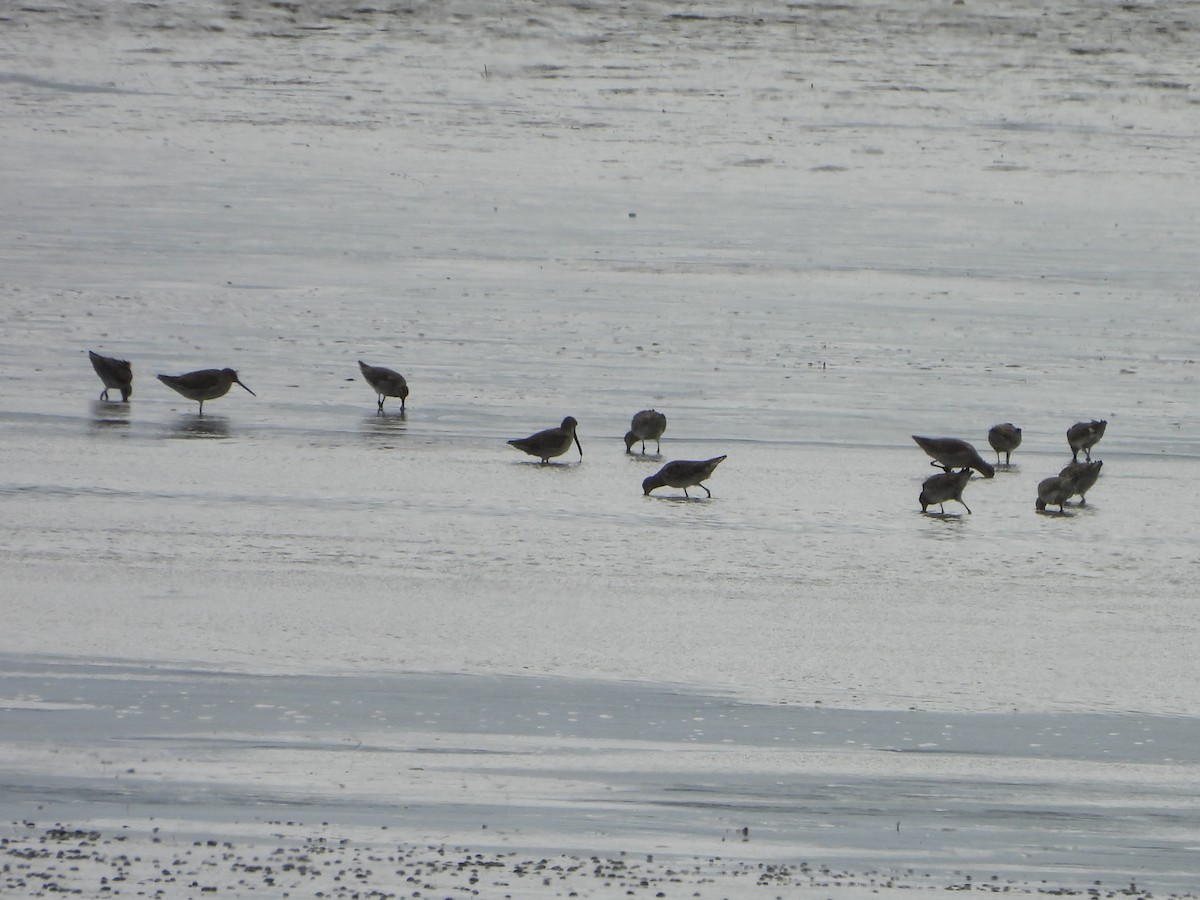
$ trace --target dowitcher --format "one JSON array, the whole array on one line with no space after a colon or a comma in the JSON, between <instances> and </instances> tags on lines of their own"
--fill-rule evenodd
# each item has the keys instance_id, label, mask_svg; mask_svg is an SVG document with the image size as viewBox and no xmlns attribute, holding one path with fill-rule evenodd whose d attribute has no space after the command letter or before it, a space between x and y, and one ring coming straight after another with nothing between
<instances>
[{"instance_id":1,"label":"dowitcher","mask_svg":"<svg viewBox=\"0 0 1200 900\"><path fill-rule=\"evenodd\" d=\"M108 401L108 389L118 389L121 393L121 402L127 402L132 393L132 370L129 361L103 356L89 350L89 357L96 372L106 387L101 393L99 399Z\"/></svg>"},{"instance_id":2,"label":"dowitcher","mask_svg":"<svg viewBox=\"0 0 1200 900\"><path fill-rule=\"evenodd\" d=\"M682 488L686 497L690 497L687 490L689 486L700 486L711 499L711 491L702 483L710 478L717 465L726 459L726 454L718 457L700 461L682 460L668 462L656 473L646 478L642 484L644 494L649 495L652 490L664 486Z\"/></svg>"},{"instance_id":3,"label":"dowitcher","mask_svg":"<svg viewBox=\"0 0 1200 900\"><path fill-rule=\"evenodd\" d=\"M528 437L509 440L508 443L530 455L538 457L544 465L550 458L559 456L567 452L573 441L578 448L582 461L583 451L576 433L578 423L574 417L566 416L559 427L543 430Z\"/></svg>"},{"instance_id":4,"label":"dowitcher","mask_svg":"<svg viewBox=\"0 0 1200 900\"><path fill-rule=\"evenodd\" d=\"M932 465L941 467L946 471L958 468L974 469L986 478L992 478L995 472L994 468L980 457L973 445L960 439L944 437L927 437L912 435L913 439L933 460Z\"/></svg>"},{"instance_id":5,"label":"dowitcher","mask_svg":"<svg viewBox=\"0 0 1200 900\"><path fill-rule=\"evenodd\" d=\"M229 367L222 369L204 369L176 376L158 374L158 379L185 397L200 402L199 414L203 416L203 401L223 397L235 382L256 397L255 393L239 380L237 372Z\"/></svg>"},{"instance_id":6,"label":"dowitcher","mask_svg":"<svg viewBox=\"0 0 1200 900\"><path fill-rule=\"evenodd\" d=\"M1087 461L1091 461L1090 452L1091 448L1104 436L1107 424L1106 420L1093 420L1089 422L1078 422L1070 427L1067 432L1067 439L1073 454L1073 460L1077 460L1078 452L1082 450Z\"/></svg>"},{"instance_id":7,"label":"dowitcher","mask_svg":"<svg viewBox=\"0 0 1200 900\"><path fill-rule=\"evenodd\" d=\"M403 376L391 369L377 366L371 366L360 360L358 363L363 376L376 392L378 396L378 409L382 411L387 397L398 397L401 402L401 412L405 411L405 402L409 392L407 384Z\"/></svg>"},{"instance_id":8,"label":"dowitcher","mask_svg":"<svg viewBox=\"0 0 1200 900\"><path fill-rule=\"evenodd\" d=\"M957 501L967 510L968 514L972 512L962 498L962 492L971 477L971 468L964 468L956 472L948 471L931 476L924 481L918 500L924 513L931 504L938 503L941 514L945 515L944 502L951 500Z\"/></svg>"},{"instance_id":9,"label":"dowitcher","mask_svg":"<svg viewBox=\"0 0 1200 900\"><path fill-rule=\"evenodd\" d=\"M1074 487L1071 495L1077 494L1081 497L1080 505L1086 505L1086 492L1093 487L1098 479L1103 462L1099 460L1087 462L1080 462L1074 460L1060 471L1059 476L1063 478L1071 478Z\"/></svg>"},{"instance_id":10,"label":"dowitcher","mask_svg":"<svg viewBox=\"0 0 1200 900\"><path fill-rule=\"evenodd\" d=\"M1000 465L1000 453L1005 453L1005 466L1010 465L1011 452L1020 446L1022 438L1022 430L1011 423L1004 423L993 426L988 433L988 440L990 445L997 454L997 465Z\"/></svg>"},{"instance_id":11,"label":"dowitcher","mask_svg":"<svg viewBox=\"0 0 1200 900\"><path fill-rule=\"evenodd\" d=\"M1073 477L1059 475L1046 478L1039 482L1038 489L1038 497L1035 503L1037 511L1045 511L1048 505L1058 505L1060 513L1064 512L1063 505L1076 491L1076 485Z\"/></svg>"},{"instance_id":12,"label":"dowitcher","mask_svg":"<svg viewBox=\"0 0 1200 900\"><path fill-rule=\"evenodd\" d=\"M639 411L632 417L631 426L624 438L627 453L631 453L632 446L640 440L642 444L641 452L645 455L645 440L652 439L656 441L656 452L661 453L661 448L659 440L666 427L666 416L652 409Z\"/></svg>"}]
</instances>

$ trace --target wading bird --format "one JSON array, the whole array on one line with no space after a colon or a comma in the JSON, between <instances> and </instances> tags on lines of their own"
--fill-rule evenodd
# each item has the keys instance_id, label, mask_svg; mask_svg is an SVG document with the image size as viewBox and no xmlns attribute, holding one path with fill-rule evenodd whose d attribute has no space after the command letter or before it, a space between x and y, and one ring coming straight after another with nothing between
<instances>
[{"instance_id":1,"label":"wading bird","mask_svg":"<svg viewBox=\"0 0 1200 900\"><path fill-rule=\"evenodd\" d=\"M1067 432L1067 439L1073 454L1073 460L1077 460L1078 452L1082 450L1087 461L1091 461L1090 452L1091 448L1104 436L1107 420L1093 420L1089 422L1078 422L1070 427Z\"/></svg>"},{"instance_id":2,"label":"wading bird","mask_svg":"<svg viewBox=\"0 0 1200 900\"><path fill-rule=\"evenodd\" d=\"M157 378L186 398L200 402L199 414L203 416L203 402L224 396L235 382L256 397L255 393L239 380L237 372L230 368L222 369L206 369L175 376L159 374Z\"/></svg>"},{"instance_id":3,"label":"wading bird","mask_svg":"<svg viewBox=\"0 0 1200 900\"><path fill-rule=\"evenodd\" d=\"M573 441L578 448L581 462L583 454L576 432L578 423L574 417L566 416L559 427L543 430L528 437L509 440L508 443L528 454L539 458L543 464L548 463L550 458L560 456L568 451Z\"/></svg>"},{"instance_id":4,"label":"wading bird","mask_svg":"<svg viewBox=\"0 0 1200 900\"><path fill-rule=\"evenodd\" d=\"M957 471L949 471L931 476L924 481L918 500L924 513L931 504L939 504L940 513L945 515L943 503L950 500L958 501L967 511L969 515L972 511L962 499L962 492L971 477L971 471L968 467Z\"/></svg>"},{"instance_id":5,"label":"wading bird","mask_svg":"<svg viewBox=\"0 0 1200 900\"><path fill-rule=\"evenodd\" d=\"M401 402L400 412L405 412L405 401L410 392L403 376L391 369L383 367L371 366L360 360L358 363L363 376L378 395L378 409L382 413L386 397L398 397Z\"/></svg>"},{"instance_id":6,"label":"wading bird","mask_svg":"<svg viewBox=\"0 0 1200 900\"><path fill-rule=\"evenodd\" d=\"M1073 461L1060 471L1059 476L1063 478L1070 478L1073 482L1074 487L1072 495L1077 494L1081 497L1080 505L1086 505L1086 492L1097 482L1103 463L1100 459L1095 461L1084 462Z\"/></svg>"},{"instance_id":7,"label":"wading bird","mask_svg":"<svg viewBox=\"0 0 1200 900\"><path fill-rule=\"evenodd\" d=\"M132 393L132 372L131 365L128 361L110 357L106 357L89 350L89 357L96 372L105 386L98 399L108 401L108 389L118 389L121 393L121 402L127 402Z\"/></svg>"},{"instance_id":8,"label":"wading bird","mask_svg":"<svg viewBox=\"0 0 1200 900\"><path fill-rule=\"evenodd\" d=\"M690 497L687 490L689 486L700 486L711 499L711 491L702 483L710 478L717 465L726 459L726 454L718 457L702 461L682 460L668 462L656 473L645 479L642 484L644 494L649 495L652 490L665 486L682 488L686 497Z\"/></svg>"},{"instance_id":9,"label":"wading bird","mask_svg":"<svg viewBox=\"0 0 1200 900\"><path fill-rule=\"evenodd\" d=\"M996 424L989 430L988 437L989 444L997 454L997 465L1000 465L1000 453L1005 453L1005 466L1010 465L1011 452L1020 446L1022 438L1022 430L1011 423Z\"/></svg>"},{"instance_id":10,"label":"wading bird","mask_svg":"<svg viewBox=\"0 0 1200 900\"><path fill-rule=\"evenodd\" d=\"M1038 497L1034 505L1039 512L1045 512L1047 505L1058 505L1060 513L1064 512L1063 505L1076 491L1073 477L1061 476L1052 476L1042 480L1038 486Z\"/></svg>"},{"instance_id":11,"label":"wading bird","mask_svg":"<svg viewBox=\"0 0 1200 900\"><path fill-rule=\"evenodd\" d=\"M661 448L659 440L666 427L666 419L665 415L654 410L641 410L632 417L631 426L624 438L627 453L631 453L632 446L640 440L642 444L641 453L646 454L645 441L651 439L656 441L656 452L661 453Z\"/></svg>"},{"instance_id":12,"label":"wading bird","mask_svg":"<svg viewBox=\"0 0 1200 900\"><path fill-rule=\"evenodd\" d=\"M939 466L945 470L964 468L974 469L986 478L992 478L995 472L994 468L980 457L974 446L963 440L945 437L927 437L912 435L913 440L933 459L932 465Z\"/></svg>"}]
</instances>

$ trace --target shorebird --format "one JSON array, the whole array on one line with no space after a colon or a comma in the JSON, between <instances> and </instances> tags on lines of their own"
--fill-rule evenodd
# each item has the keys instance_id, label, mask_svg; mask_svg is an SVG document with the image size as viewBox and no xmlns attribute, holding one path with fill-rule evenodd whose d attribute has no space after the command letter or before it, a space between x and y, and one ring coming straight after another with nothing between
<instances>
[{"instance_id":1,"label":"shorebird","mask_svg":"<svg viewBox=\"0 0 1200 900\"><path fill-rule=\"evenodd\" d=\"M405 411L405 402L409 392L406 382L403 376L391 369L383 367L371 366L360 360L358 363L363 376L376 392L378 396L378 408L382 413L386 397L398 397L401 401L401 412Z\"/></svg>"},{"instance_id":2,"label":"shorebird","mask_svg":"<svg viewBox=\"0 0 1200 900\"><path fill-rule=\"evenodd\" d=\"M988 437L989 444L997 454L997 465L1000 465L1000 453L1005 453L1005 466L1010 465L1010 458L1011 452L1020 446L1022 438L1022 430L1011 423L996 424L989 430Z\"/></svg>"},{"instance_id":3,"label":"shorebird","mask_svg":"<svg viewBox=\"0 0 1200 900\"><path fill-rule=\"evenodd\" d=\"M718 457L702 461L682 460L668 462L656 473L645 479L642 484L644 494L649 495L652 490L664 486L682 488L686 497L690 497L687 490L689 486L700 486L711 499L711 491L702 483L710 478L717 465L726 459L726 454Z\"/></svg>"},{"instance_id":4,"label":"shorebird","mask_svg":"<svg viewBox=\"0 0 1200 900\"><path fill-rule=\"evenodd\" d=\"M509 444L532 456L539 457L543 464L547 464L550 458L560 456L568 451L573 441L578 448L582 461L583 452L576 433L578 423L574 417L566 416L559 427L544 430L525 438L509 440Z\"/></svg>"},{"instance_id":5,"label":"shorebird","mask_svg":"<svg viewBox=\"0 0 1200 900\"><path fill-rule=\"evenodd\" d=\"M642 444L642 453L645 454L645 441L653 438L656 442L656 452L662 453L659 440L666 427L666 419L665 415L654 410L641 410L632 417L631 427L624 437L627 453L631 453L632 446L640 440Z\"/></svg>"},{"instance_id":6,"label":"shorebird","mask_svg":"<svg viewBox=\"0 0 1200 900\"><path fill-rule=\"evenodd\" d=\"M204 369L176 376L158 374L158 379L188 399L198 401L200 405L199 414L203 416L203 401L223 397L231 388L232 384L236 383L255 396L254 392L241 382L236 371L230 368L222 369Z\"/></svg>"},{"instance_id":7,"label":"shorebird","mask_svg":"<svg viewBox=\"0 0 1200 900\"><path fill-rule=\"evenodd\" d=\"M1060 513L1064 512L1063 505L1077 491L1073 477L1060 475L1047 478L1038 483L1038 497L1035 503L1037 511L1045 511L1047 505L1058 505Z\"/></svg>"},{"instance_id":8,"label":"shorebird","mask_svg":"<svg viewBox=\"0 0 1200 900\"><path fill-rule=\"evenodd\" d=\"M922 489L918 499L924 513L931 504L938 503L941 514L945 515L943 502L955 500L965 507L969 515L972 512L962 499L962 492L971 477L971 468L964 468L956 472L949 471L931 476L923 482Z\"/></svg>"},{"instance_id":9,"label":"shorebird","mask_svg":"<svg viewBox=\"0 0 1200 900\"><path fill-rule=\"evenodd\" d=\"M1081 498L1080 505L1086 505L1086 492L1093 487L1098 479L1103 462L1099 460L1086 462L1072 461L1058 473L1061 478L1068 478L1072 480L1074 486L1071 496L1078 494Z\"/></svg>"},{"instance_id":10,"label":"shorebird","mask_svg":"<svg viewBox=\"0 0 1200 900\"><path fill-rule=\"evenodd\" d=\"M937 438L912 435L913 439L933 460L932 465L941 467L947 472L953 468L965 468L974 469L986 478L993 478L995 469L982 459L974 447L967 442L959 439L942 437Z\"/></svg>"},{"instance_id":11,"label":"shorebird","mask_svg":"<svg viewBox=\"0 0 1200 900\"><path fill-rule=\"evenodd\" d=\"M132 393L132 372L131 365L128 361L110 357L106 357L89 350L89 357L96 372L106 387L101 393L99 399L108 401L108 389L118 389L121 393L121 402L127 402Z\"/></svg>"},{"instance_id":12,"label":"shorebird","mask_svg":"<svg viewBox=\"0 0 1200 900\"><path fill-rule=\"evenodd\" d=\"M1104 436L1107 420L1093 420L1089 422L1078 422L1070 427L1067 432L1067 438L1073 454L1073 460L1077 460L1078 451L1082 450L1085 454L1086 461L1090 461L1090 449Z\"/></svg>"}]
</instances>

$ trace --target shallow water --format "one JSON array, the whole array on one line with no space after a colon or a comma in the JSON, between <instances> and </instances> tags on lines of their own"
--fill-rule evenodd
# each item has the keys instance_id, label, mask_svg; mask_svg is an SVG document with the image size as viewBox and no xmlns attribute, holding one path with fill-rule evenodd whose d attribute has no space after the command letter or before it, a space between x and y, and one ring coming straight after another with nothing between
<instances>
[{"instance_id":1,"label":"shallow water","mask_svg":"<svg viewBox=\"0 0 1200 900\"><path fill-rule=\"evenodd\" d=\"M25 810L28 818L78 815L82 806L106 836L117 830L129 856L169 853L199 829L216 829L239 844L284 840L278 815L324 835L332 822L360 848L401 840L422 844L467 840L474 851L622 855L627 851L670 859L749 858L768 863L832 867L861 888L870 874L896 890L943 888L974 878L991 889L1024 892L1082 886L1099 891L1188 893L1195 885L1190 859L1197 828L1195 731L1190 719L1129 714L872 711L744 702L735 698L642 683L526 677L394 674L249 676L226 671L3 659L0 668L11 699L6 702L6 808ZM27 820L0 832L15 847L36 844ZM221 879L231 854L206 872L208 880Z\"/></svg>"},{"instance_id":2,"label":"shallow water","mask_svg":"<svg viewBox=\"0 0 1200 900\"><path fill-rule=\"evenodd\" d=\"M1189 4L827 4L736 14L717 4L487 8L467 2L365 12L345 5L134 7L98 2L8 10L0 38L9 181L0 233L0 487L6 659L191 666L230 673L528 675L674 687L791 706L979 713L1169 715L1195 729L1197 473L1195 247L1200 216L1192 190L1195 9ZM951 434L972 440L988 459L987 427L1008 420L1025 429L1011 468L971 484L947 517L921 516L915 497L932 469L910 434ZM1068 462L1067 426L1107 418L1103 473L1086 506L1058 516L1035 514L1036 483ZM706 500L642 495L639 482L665 460L725 455ZM152 375L231 365L252 389L207 403L204 417ZM579 420L584 461L540 467L504 444L573 415ZM412 388L406 417L377 414L356 360L401 370ZM633 412L652 405L669 416L660 460L625 455L620 438ZM133 403L99 403L88 348L134 362Z\"/></svg>"}]
</instances>

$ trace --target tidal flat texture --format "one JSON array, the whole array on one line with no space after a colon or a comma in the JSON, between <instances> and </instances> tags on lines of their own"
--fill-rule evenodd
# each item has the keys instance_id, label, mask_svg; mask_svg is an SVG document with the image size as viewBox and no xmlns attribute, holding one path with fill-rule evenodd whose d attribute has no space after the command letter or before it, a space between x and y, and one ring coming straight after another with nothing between
<instances>
[{"instance_id":1,"label":"tidal flat texture","mask_svg":"<svg viewBox=\"0 0 1200 900\"><path fill-rule=\"evenodd\" d=\"M1200 895L1200 656L1197 644L1197 368L1196 5L1191 3L796 3L752 10L698 3L137 4L90 0L0 8L5 177L0 238L0 893L353 895L770 897L819 890L831 898L953 888L1101 895ZM959 504L922 514L917 497L933 469L912 434L967 439L996 472L969 480ZM1105 464L1086 501L1039 515L1037 485L1070 462L1067 428L1094 419L1108 422L1091 455ZM154 376L227 367L248 385L197 407ZM725 455L703 492L640 487L664 462ZM505 445L570 417L581 445L547 466ZM668 416L660 454L624 453L631 415L653 407ZM88 350L133 364L130 402L105 401ZM357 360L400 372L410 395L380 410ZM1009 466L993 458L987 431L1009 421L1023 430Z\"/></svg>"}]
</instances>

